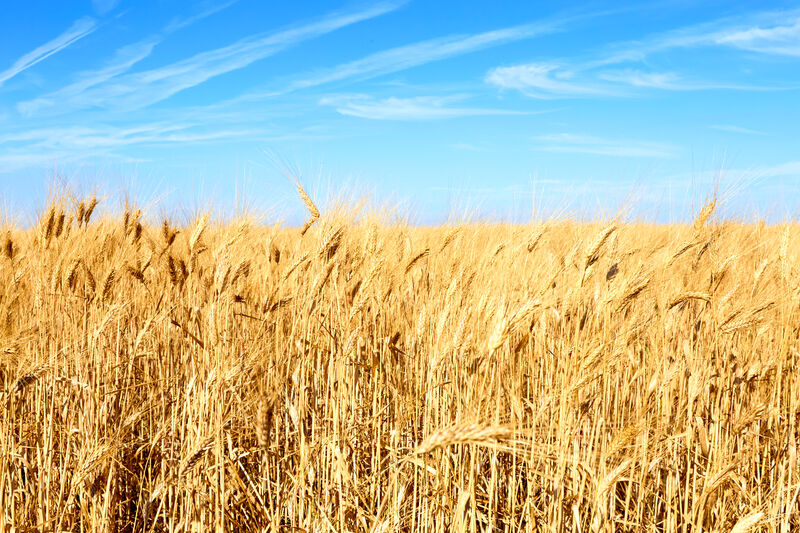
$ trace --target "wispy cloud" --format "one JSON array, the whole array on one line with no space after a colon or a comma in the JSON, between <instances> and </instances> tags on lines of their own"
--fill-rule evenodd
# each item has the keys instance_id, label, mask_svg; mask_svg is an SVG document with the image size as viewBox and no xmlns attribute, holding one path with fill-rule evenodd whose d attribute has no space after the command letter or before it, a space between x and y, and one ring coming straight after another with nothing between
<instances>
[{"instance_id":1,"label":"wispy cloud","mask_svg":"<svg viewBox=\"0 0 800 533\"><path fill-rule=\"evenodd\" d=\"M397 8L401 4L384 2L364 9L344 12L336 12L310 23L274 33L260 34L242 39L230 45L198 54L189 58L155 69L118 76L73 96L67 102L61 101L59 105L74 109L97 107L127 110L145 107L212 78L247 66L298 43L389 12Z\"/></svg>"},{"instance_id":2,"label":"wispy cloud","mask_svg":"<svg viewBox=\"0 0 800 533\"><path fill-rule=\"evenodd\" d=\"M119 0L92 0L92 4L94 9L99 15L103 15L109 12L115 8L119 4Z\"/></svg>"},{"instance_id":3,"label":"wispy cloud","mask_svg":"<svg viewBox=\"0 0 800 533\"><path fill-rule=\"evenodd\" d=\"M713 125L709 127L716 130L742 134L755 135L766 135L766 133L761 131L755 130L733 125Z\"/></svg>"},{"instance_id":4,"label":"wispy cloud","mask_svg":"<svg viewBox=\"0 0 800 533\"><path fill-rule=\"evenodd\" d=\"M248 128L208 129L202 124L191 123L154 122L123 126L106 125L90 126L70 126L22 129L0 135L0 173L9 173L25 169L40 169L73 162L92 161L102 158L118 160L128 160L132 157L122 152L126 149L145 146L194 145L211 142L218 143L246 138L250 139L265 133L262 129Z\"/></svg>"},{"instance_id":5,"label":"wispy cloud","mask_svg":"<svg viewBox=\"0 0 800 533\"><path fill-rule=\"evenodd\" d=\"M776 24L766 28L756 27L739 30L731 30L718 34L715 39L718 44L728 45L750 51L767 54L782 55L800 57L800 17L795 17L794 20L789 20L787 24Z\"/></svg>"},{"instance_id":6,"label":"wispy cloud","mask_svg":"<svg viewBox=\"0 0 800 533\"><path fill-rule=\"evenodd\" d=\"M239 0L231 0L210 7L194 15L176 18L159 33L152 35L137 42L119 48L111 59L100 69L84 71L76 75L76 81L58 90L36 98L18 103L16 107L21 114L31 116L46 110L51 112L62 113L71 111L71 104L82 99L86 90L101 84L126 73L138 63L151 55L154 49L166 36L219 12L234 4Z\"/></svg>"},{"instance_id":7,"label":"wispy cloud","mask_svg":"<svg viewBox=\"0 0 800 533\"><path fill-rule=\"evenodd\" d=\"M59 153L24 150L0 153L0 174L16 172L25 169L51 167L72 155L68 152Z\"/></svg>"},{"instance_id":8,"label":"wispy cloud","mask_svg":"<svg viewBox=\"0 0 800 533\"><path fill-rule=\"evenodd\" d=\"M756 16L749 26L740 19L723 19L655 35L641 41L630 41L611 44L590 58L544 62L534 62L491 69L485 76L485 82L502 89L514 89L534 98L569 98L607 96L632 96L649 89L679 91L718 90L779 90L796 88L796 85L784 86L761 86L725 81L710 81L670 71L652 70L650 56L672 50L702 47L729 47L767 54L800 56L800 14L794 11L786 13L767 13ZM753 26L754 21L763 26Z\"/></svg>"},{"instance_id":9,"label":"wispy cloud","mask_svg":"<svg viewBox=\"0 0 800 533\"><path fill-rule=\"evenodd\" d=\"M588 65L592 68L622 63L644 61L648 56L677 49L688 49L700 47L732 47L766 54L787 55L800 55L800 10L789 11L751 12L744 16L723 18L652 35L644 40L618 42L606 47L602 54Z\"/></svg>"},{"instance_id":10,"label":"wispy cloud","mask_svg":"<svg viewBox=\"0 0 800 533\"><path fill-rule=\"evenodd\" d=\"M579 82L572 81L575 77L575 73L553 64L541 63L533 63L506 67L498 67L491 70L486 74L485 81L489 84L504 89L515 89L529 96L539 98L568 97L580 97L617 94L612 88L603 86L583 80Z\"/></svg>"},{"instance_id":11,"label":"wispy cloud","mask_svg":"<svg viewBox=\"0 0 800 533\"><path fill-rule=\"evenodd\" d=\"M113 161L117 163L141 163L149 159L138 157L134 157L105 150L94 149L90 151L67 150L63 151L43 150L26 148L18 150L0 153L0 175L7 174L14 174L15 172L59 168L74 166L79 167L89 164L93 165L97 163Z\"/></svg>"},{"instance_id":12,"label":"wispy cloud","mask_svg":"<svg viewBox=\"0 0 800 533\"><path fill-rule=\"evenodd\" d=\"M498 67L488 71L484 82L502 89L513 89L531 97L544 99L561 98L583 98L603 96L614 97L633 96L647 89L678 91L719 90L737 90L760 91L776 90L776 88L730 83L708 82L685 79L673 72L644 71L637 69L605 70L593 71L584 65L569 67L553 64L534 63L507 67Z\"/></svg>"},{"instance_id":13,"label":"wispy cloud","mask_svg":"<svg viewBox=\"0 0 800 533\"><path fill-rule=\"evenodd\" d=\"M281 89L255 91L247 93L228 102L232 103L245 102L278 96L295 91L347 80L356 80L361 81L481 50L513 42L562 31L570 19L563 18L549 21L521 25L469 35L454 35L422 41L377 52L355 60L332 67L313 71L289 83Z\"/></svg>"},{"instance_id":14,"label":"wispy cloud","mask_svg":"<svg viewBox=\"0 0 800 533\"><path fill-rule=\"evenodd\" d=\"M678 91L728 90L763 91L781 90L781 88L726 82L714 82L690 79L673 72L650 72L637 69L624 69L600 71L596 74L599 79L635 89L654 89Z\"/></svg>"},{"instance_id":15,"label":"wispy cloud","mask_svg":"<svg viewBox=\"0 0 800 533\"><path fill-rule=\"evenodd\" d=\"M194 15L184 18L176 18L168 24L164 31L166 33L171 33L195 23L201 20L219 12L237 3L240 0L228 0L228 1L212 6Z\"/></svg>"},{"instance_id":16,"label":"wispy cloud","mask_svg":"<svg viewBox=\"0 0 800 533\"><path fill-rule=\"evenodd\" d=\"M680 151L678 147L669 143L652 142L636 140L610 139L591 136L562 133L535 137L536 144L535 149L541 151L564 153L578 153L607 156L628 157L663 158L676 157Z\"/></svg>"},{"instance_id":17,"label":"wispy cloud","mask_svg":"<svg viewBox=\"0 0 800 533\"><path fill-rule=\"evenodd\" d=\"M707 185L713 185L721 182L736 185L736 187L756 185L772 185L789 186L793 188L800 188L800 160L791 160L780 163L755 165L748 167L723 167L716 169L698 171L673 173L659 176L649 185L664 187L672 187L677 183L687 187L692 184Z\"/></svg>"},{"instance_id":18,"label":"wispy cloud","mask_svg":"<svg viewBox=\"0 0 800 533\"><path fill-rule=\"evenodd\" d=\"M760 168L756 170L757 175L768 178L771 177L791 177L796 180L800 180L800 161L790 161L784 163ZM800 181L795 181L795 185L800 185Z\"/></svg>"},{"instance_id":19,"label":"wispy cloud","mask_svg":"<svg viewBox=\"0 0 800 533\"><path fill-rule=\"evenodd\" d=\"M156 122L134 122L123 124L59 125L36 128L24 128L0 133L0 174L11 173L25 169L41 169L73 162L93 162L105 159L127 162L146 160L141 156L149 154L152 148L192 147L207 144L217 147L224 143L233 143L241 141L267 143L327 138L328 134L316 130L312 127L285 131L273 125L246 123L209 124L203 120L184 120L170 119Z\"/></svg>"},{"instance_id":20,"label":"wispy cloud","mask_svg":"<svg viewBox=\"0 0 800 533\"><path fill-rule=\"evenodd\" d=\"M11 67L0 73L0 86L2 86L5 82L54 54L60 51L95 31L97 25L95 19L88 17L83 17L72 24L69 29L54 39L36 48L18 59Z\"/></svg>"},{"instance_id":21,"label":"wispy cloud","mask_svg":"<svg viewBox=\"0 0 800 533\"><path fill-rule=\"evenodd\" d=\"M85 71L77 75L77 80L63 88L31 100L18 103L16 107L21 114L30 116L49 109L59 112L70 112L70 104L82 99L87 90L105 82L126 72L136 64L149 56L160 41L159 37L151 37L135 43L118 49L111 60L103 67L97 70Z\"/></svg>"},{"instance_id":22,"label":"wispy cloud","mask_svg":"<svg viewBox=\"0 0 800 533\"><path fill-rule=\"evenodd\" d=\"M690 87L684 83L681 83L679 76L671 72L649 72L633 69L609 71L599 73L598 77L603 80L639 88L651 88L677 90Z\"/></svg>"},{"instance_id":23,"label":"wispy cloud","mask_svg":"<svg viewBox=\"0 0 800 533\"><path fill-rule=\"evenodd\" d=\"M516 111L497 109L449 106L450 104L464 98L459 96L443 97L434 97L426 96L422 97L402 98L393 97L382 99L377 99L364 95L342 95L322 98L320 104L335 107L337 112L344 115L380 120L430 120L483 115L513 115L522 113Z\"/></svg>"},{"instance_id":24,"label":"wispy cloud","mask_svg":"<svg viewBox=\"0 0 800 533\"><path fill-rule=\"evenodd\" d=\"M362 58L311 74L290 84L288 90L302 89L354 78L362 80L407 69L413 67L499 45L558 31L564 24L560 21L535 24L528 24L485 32L466 36L462 35L451 36L419 42L375 53Z\"/></svg>"},{"instance_id":25,"label":"wispy cloud","mask_svg":"<svg viewBox=\"0 0 800 533\"><path fill-rule=\"evenodd\" d=\"M144 144L154 144L195 143L251 136L264 132L252 128L222 129L216 128L210 131L199 124L189 122L183 123L154 122L128 126L75 126L29 129L0 135L0 145L12 146L21 145L34 149L59 151L66 150L89 150L101 148L110 148Z\"/></svg>"}]
</instances>

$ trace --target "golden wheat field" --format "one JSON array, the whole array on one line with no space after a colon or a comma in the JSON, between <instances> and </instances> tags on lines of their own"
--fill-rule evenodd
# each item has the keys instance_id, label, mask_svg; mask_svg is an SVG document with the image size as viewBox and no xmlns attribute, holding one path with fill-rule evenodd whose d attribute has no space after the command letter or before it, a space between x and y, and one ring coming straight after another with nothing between
<instances>
[{"instance_id":1,"label":"golden wheat field","mask_svg":"<svg viewBox=\"0 0 800 533\"><path fill-rule=\"evenodd\" d=\"M530 225L478 224L420 227L351 212L321 213L300 188L311 218L302 229L244 221L219 224L202 215L187 225L148 223L137 209L100 216L94 199L53 201L31 229L4 228L0 258L0 532L410 531L517 531L788 532L800 527L797 447L800 406L800 273L797 225L749 225L719 220L710 201L690 224L665 226L606 221L593 224L554 220Z\"/></svg>"}]
</instances>

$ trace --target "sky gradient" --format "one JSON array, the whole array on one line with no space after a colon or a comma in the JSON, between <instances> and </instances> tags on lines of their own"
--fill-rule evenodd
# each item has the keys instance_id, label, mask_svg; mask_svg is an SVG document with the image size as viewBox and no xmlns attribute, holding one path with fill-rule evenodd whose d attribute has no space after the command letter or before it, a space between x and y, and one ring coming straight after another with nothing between
<instances>
[{"instance_id":1,"label":"sky gradient","mask_svg":"<svg viewBox=\"0 0 800 533\"><path fill-rule=\"evenodd\" d=\"M248 0L183 2L178 0L63 2L5 2L0 19L0 199L7 212L34 212L44 200L55 171L73 189L128 194L140 203L168 210L213 205L224 210L243 205L295 222L303 218L302 205L282 171L296 169L314 195L367 193L401 207L416 222L431 223L466 214L524 221L532 212L610 215L627 202L636 214L664 222L686 219L720 178L729 212L781 220L797 216L800 204L800 9L788 2L734 2L562 3L557 7L535 2L262 2Z\"/></svg>"}]
</instances>

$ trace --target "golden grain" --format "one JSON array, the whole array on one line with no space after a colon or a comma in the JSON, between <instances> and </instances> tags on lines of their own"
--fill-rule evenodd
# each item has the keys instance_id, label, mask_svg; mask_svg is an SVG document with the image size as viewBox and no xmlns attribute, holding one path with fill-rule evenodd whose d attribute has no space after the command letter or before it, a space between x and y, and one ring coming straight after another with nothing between
<instances>
[{"instance_id":1,"label":"golden grain","mask_svg":"<svg viewBox=\"0 0 800 533\"><path fill-rule=\"evenodd\" d=\"M706 204L693 223L661 226L616 221L603 227L560 220L524 226L479 223L442 227L417 227L339 212L322 213L298 183L309 217L303 230L246 223L210 224L208 213L179 228L165 221L151 227L136 206L89 221L97 199L83 199L61 223L65 201L48 206L32 229L6 228L0 277L0 526L10 530L96 531L680 531L743 532L795 527L797 472L800 274L796 225L709 224L716 204Z\"/></svg>"}]
</instances>

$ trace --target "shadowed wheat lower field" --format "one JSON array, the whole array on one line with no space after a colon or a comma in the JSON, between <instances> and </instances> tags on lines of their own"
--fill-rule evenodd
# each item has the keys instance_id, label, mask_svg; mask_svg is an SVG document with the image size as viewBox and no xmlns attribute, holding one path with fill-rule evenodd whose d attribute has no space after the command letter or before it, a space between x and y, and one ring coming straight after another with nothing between
<instances>
[{"instance_id":1,"label":"shadowed wheat lower field","mask_svg":"<svg viewBox=\"0 0 800 533\"><path fill-rule=\"evenodd\" d=\"M797 445L800 404L800 283L797 226L746 225L715 220L711 202L687 225L553 222L521 226L478 224L424 228L349 215L321 213L301 190L312 217L302 230L244 222L219 225L202 216L186 226L147 224L133 208L114 218L93 213L95 201L53 203L31 229L3 229L0 261L0 531L152 532L259 531L519 531L788 532L800 527Z\"/></svg>"}]
</instances>

